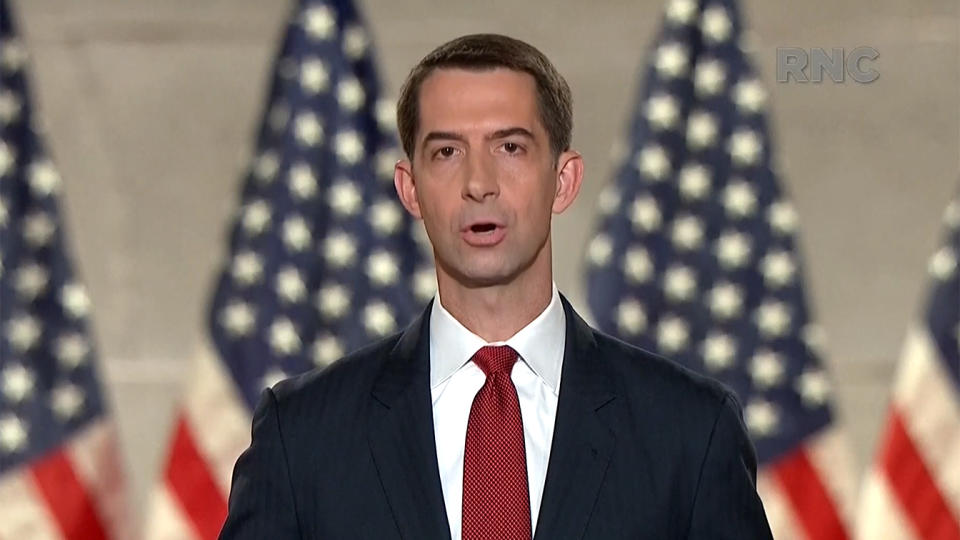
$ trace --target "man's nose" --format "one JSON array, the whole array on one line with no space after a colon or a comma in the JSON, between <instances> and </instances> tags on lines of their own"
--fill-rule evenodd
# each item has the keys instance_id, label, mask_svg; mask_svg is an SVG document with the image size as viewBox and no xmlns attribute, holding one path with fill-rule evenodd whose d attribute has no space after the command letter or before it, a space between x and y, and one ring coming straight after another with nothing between
<instances>
[{"instance_id":1,"label":"man's nose","mask_svg":"<svg viewBox=\"0 0 960 540\"><path fill-rule=\"evenodd\" d=\"M474 154L468 161L468 168L463 188L463 197L473 199L481 203L488 196L495 197L499 195L499 183L497 171L492 159L488 156L478 155Z\"/></svg>"}]
</instances>

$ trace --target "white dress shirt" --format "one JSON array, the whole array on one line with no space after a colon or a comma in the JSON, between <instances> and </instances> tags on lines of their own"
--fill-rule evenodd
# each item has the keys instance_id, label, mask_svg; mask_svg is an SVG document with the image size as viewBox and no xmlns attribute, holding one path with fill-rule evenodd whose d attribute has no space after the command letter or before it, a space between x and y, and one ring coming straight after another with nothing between
<instances>
[{"instance_id":1,"label":"white dress shirt","mask_svg":"<svg viewBox=\"0 0 960 540\"><path fill-rule=\"evenodd\" d=\"M541 314L505 342L488 343L467 329L442 306L439 296L435 300L430 319L430 379L435 440L444 501L453 540L461 540L464 451L468 420L474 397L486 381L484 372L469 359L482 347L488 345L509 345L518 353L519 359L513 367L511 378L517 391L523 424L532 526L535 532L549 458L557 407L565 340L565 314L554 283L551 302Z\"/></svg>"}]
</instances>

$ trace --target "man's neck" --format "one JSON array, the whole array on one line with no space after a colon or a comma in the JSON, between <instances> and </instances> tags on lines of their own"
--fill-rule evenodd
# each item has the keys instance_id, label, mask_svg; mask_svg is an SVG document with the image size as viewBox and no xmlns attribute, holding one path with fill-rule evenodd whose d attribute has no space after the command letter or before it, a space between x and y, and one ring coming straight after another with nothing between
<instances>
[{"instance_id":1,"label":"man's neck","mask_svg":"<svg viewBox=\"0 0 960 540\"><path fill-rule=\"evenodd\" d=\"M440 295L443 307L466 328L488 342L505 341L536 318L550 303L553 291L552 275L547 273L534 279L518 279L508 284L477 288L464 287L452 280L446 280L439 276Z\"/></svg>"}]
</instances>

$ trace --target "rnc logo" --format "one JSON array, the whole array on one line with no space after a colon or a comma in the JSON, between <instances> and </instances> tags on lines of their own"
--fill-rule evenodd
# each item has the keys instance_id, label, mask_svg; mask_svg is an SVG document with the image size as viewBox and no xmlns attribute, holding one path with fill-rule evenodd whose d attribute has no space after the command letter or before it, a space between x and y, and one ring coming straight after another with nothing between
<instances>
[{"instance_id":1,"label":"rnc logo","mask_svg":"<svg viewBox=\"0 0 960 540\"><path fill-rule=\"evenodd\" d=\"M810 82L819 83L823 81L825 72L834 83L844 83L845 74L858 83L865 84L875 81L879 76L878 71L867 66L879 57L878 51L871 47L862 46L855 48L845 55L843 48L832 48L829 54L822 48L805 49L796 47L777 47L777 82L784 83L790 82L791 74L795 82L805 83Z\"/></svg>"}]
</instances>

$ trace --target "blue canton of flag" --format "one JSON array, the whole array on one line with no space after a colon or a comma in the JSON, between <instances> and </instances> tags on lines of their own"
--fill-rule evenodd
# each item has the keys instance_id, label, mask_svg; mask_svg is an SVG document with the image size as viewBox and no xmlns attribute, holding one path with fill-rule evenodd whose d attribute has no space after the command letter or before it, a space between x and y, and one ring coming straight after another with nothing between
<instances>
[{"instance_id":1,"label":"blue canton of flag","mask_svg":"<svg viewBox=\"0 0 960 540\"><path fill-rule=\"evenodd\" d=\"M736 4L731 0L672 0L669 5L630 127L628 152L614 182L600 194L600 228L589 244L587 277L590 309L601 329L717 379L734 389L744 406L744 417L762 467L790 463L776 475L794 508L794 519L811 538L844 538L843 521L832 508L829 485L813 460L795 458L811 437L828 429L832 423L830 386L819 357L816 327L811 324L801 279L801 262L796 239L797 217L772 171L771 140L765 117L765 93L740 46L741 24ZM813 509L801 492L823 495Z\"/></svg>"},{"instance_id":2,"label":"blue canton of flag","mask_svg":"<svg viewBox=\"0 0 960 540\"><path fill-rule=\"evenodd\" d=\"M257 146L257 155L243 189L242 206L230 240L230 260L218 284L210 314L210 329L220 357L226 364L251 410L263 388L284 377L330 363L350 351L404 327L435 292L435 276L414 233L421 230L398 203L392 181L394 163L401 157L395 138L395 105L379 97L380 89L371 53L369 37L351 1L302 1L287 29Z\"/></svg>"},{"instance_id":3,"label":"blue canton of flag","mask_svg":"<svg viewBox=\"0 0 960 540\"><path fill-rule=\"evenodd\" d=\"M76 279L68 253L57 197L62 182L44 147L29 100L25 51L17 36L6 3L0 0L0 500L0 536L7 538L109 538L121 536L122 471L116 456L114 433L100 386L88 326L89 298L83 285Z\"/></svg>"}]
</instances>

